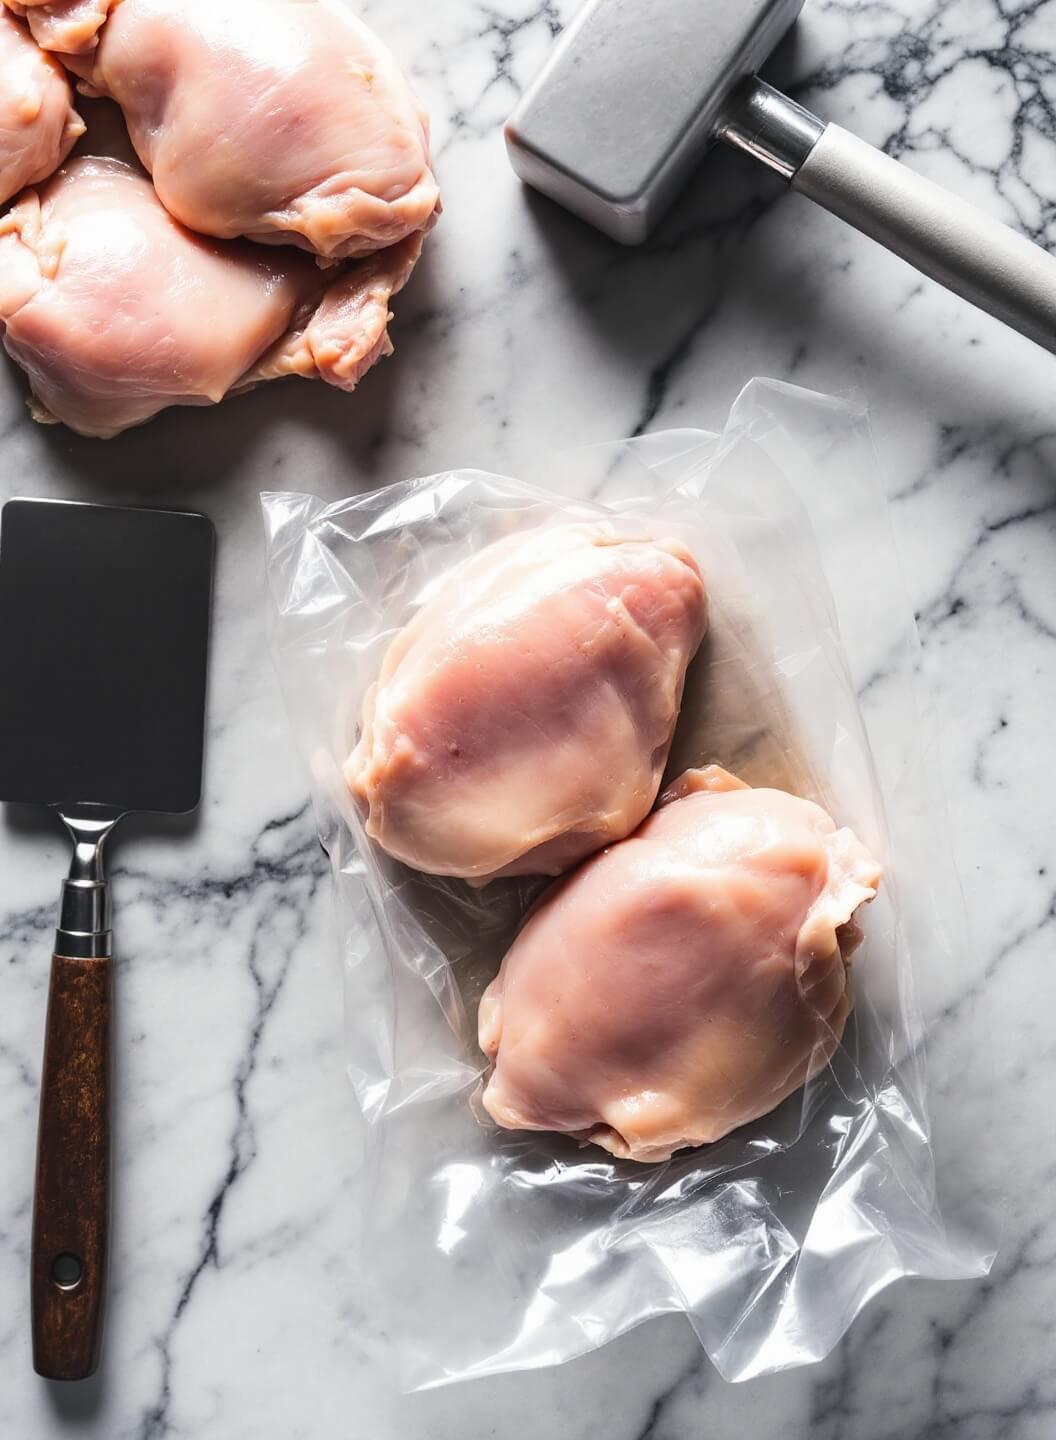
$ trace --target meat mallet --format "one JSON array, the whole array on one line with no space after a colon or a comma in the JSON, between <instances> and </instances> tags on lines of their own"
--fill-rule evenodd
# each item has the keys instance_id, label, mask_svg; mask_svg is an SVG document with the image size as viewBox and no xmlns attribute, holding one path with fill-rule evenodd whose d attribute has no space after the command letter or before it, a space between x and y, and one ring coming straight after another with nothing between
<instances>
[{"instance_id":1,"label":"meat mallet","mask_svg":"<svg viewBox=\"0 0 1056 1440\"><path fill-rule=\"evenodd\" d=\"M620 242L636 245L648 236L706 150L719 140L752 156L804 194L953 291L1048 349L1056 351L1056 260L1038 245L834 124L825 123L755 74L799 15L804 0L587 0L507 123L506 136L513 167L522 179Z\"/></svg>"}]
</instances>

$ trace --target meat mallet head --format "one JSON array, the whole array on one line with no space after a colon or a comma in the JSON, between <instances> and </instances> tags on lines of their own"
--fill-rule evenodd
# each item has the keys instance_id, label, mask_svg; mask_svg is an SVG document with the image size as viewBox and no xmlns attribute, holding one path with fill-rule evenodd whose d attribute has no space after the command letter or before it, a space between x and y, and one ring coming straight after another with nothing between
<instances>
[{"instance_id":1,"label":"meat mallet head","mask_svg":"<svg viewBox=\"0 0 1056 1440\"><path fill-rule=\"evenodd\" d=\"M522 98L505 130L514 171L526 182L619 241L633 245L645 239L715 137L731 93L765 62L801 11L803 0L588 0L556 45L552 57Z\"/></svg>"}]
</instances>

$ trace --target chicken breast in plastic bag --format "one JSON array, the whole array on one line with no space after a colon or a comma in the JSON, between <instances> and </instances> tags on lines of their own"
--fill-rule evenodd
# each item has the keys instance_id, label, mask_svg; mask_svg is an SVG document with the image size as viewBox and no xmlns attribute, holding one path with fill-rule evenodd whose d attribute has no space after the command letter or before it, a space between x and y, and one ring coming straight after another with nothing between
<instances>
[{"instance_id":1,"label":"chicken breast in plastic bag","mask_svg":"<svg viewBox=\"0 0 1056 1440\"><path fill-rule=\"evenodd\" d=\"M606 526L571 524L515 535L490 546L457 569L390 644L378 680L365 699L361 737L346 765L346 778L366 817L366 832L394 857L426 872L483 881L500 875L559 874L586 855L630 833L648 812L657 794L677 718L687 667L703 636L707 612L704 584L693 556L677 541L619 537Z\"/></svg>"},{"instance_id":2,"label":"chicken breast in plastic bag","mask_svg":"<svg viewBox=\"0 0 1056 1440\"><path fill-rule=\"evenodd\" d=\"M86 127L72 106L72 90L64 70L52 57L44 53L25 29L7 10L0 11L0 204L4 204L26 186L45 179L57 168Z\"/></svg>"},{"instance_id":3,"label":"chicken breast in plastic bag","mask_svg":"<svg viewBox=\"0 0 1056 1440\"><path fill-rule=\"evenodd\" d=\"M169 405L212 405L230 392L282 374L316 376L349 390L379 355L390 353L388 297L403 283L417 255L419 237L331 276L298 251L264 249L245 242L210 242L180 226L161 205L146 175L118 160L86 157L73 160L38 192L29 189L0 221L0 321L6 350L29 375L36 419L61 421L84 435L107 437L145 421Z\"/></svg>"},{"instance_id":4,"label":"chicken breast in plastic bag","mask_svg":"<svg viewBox=\"0 0 1056 1440\"><path fill-rule=\"evenodd\" d=\"M62 54L91 92L112 97L122 107L134 146L167 209L188 227L219 238L249 237L261 242L294 244L329 258L359 256L384 248L429 227L438 209L438 190L429 164L427 124L396 61L379 39L339 0L117 0L5 0L26 17L41 45Z\"/></svg>"},{"instance_id":5,"label":"chicken breast in plastic bag","mask_svg":"<svg viewBox=\"0 0 1056 1440\"><path fill-rule=\"evenodd\" d=\"M521 930L479 1006L479 1042L494 1065L482 1099L489 1114L505 1128L566 1132L634 1161L660 1162L679 1149L710 1142L769 1112L826 1064L838 1044L851 1006L847 962L860 937L852 921L858 907L876 895L881 868L849 830L840 828L820 806L778 790L748 788L717 767L685 775L633 836L595 857L546 893Z\"/></svg>"}]
</instances>

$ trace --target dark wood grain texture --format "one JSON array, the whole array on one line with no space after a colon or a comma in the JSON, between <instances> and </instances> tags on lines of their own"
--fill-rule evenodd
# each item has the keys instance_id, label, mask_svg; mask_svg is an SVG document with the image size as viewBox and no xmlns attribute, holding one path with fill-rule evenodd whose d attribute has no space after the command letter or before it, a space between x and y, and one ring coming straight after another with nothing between
<instances>
[{"instance_id":1,"label":"dark wood grain texture","mask_svg":"<svg viewBox=\"0 0 1056 1440\"><path fill-rule=\"evenodd\" d=\"M65 1380L84 1379L96 1370L100 1352L107 1281L110 1194L110 1121L112 965L110 959L74 959L55 956L52 965L42 1076L31 1265L33 1358L36 1371L47 1378ZM55 1277L57 1257L73 1257L80 1265L80 1278L66 1289ZM60 1274L77 1269L69 1259L58 1262Z\"/></svg>"}]
</instances>

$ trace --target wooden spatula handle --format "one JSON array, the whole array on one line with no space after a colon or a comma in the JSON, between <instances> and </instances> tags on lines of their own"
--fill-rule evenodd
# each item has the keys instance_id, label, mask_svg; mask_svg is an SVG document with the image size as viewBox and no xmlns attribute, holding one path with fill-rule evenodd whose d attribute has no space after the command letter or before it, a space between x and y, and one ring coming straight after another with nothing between
<instances>
[{"instance_id":1,"label":"wooden spatula handle","mask_svg":"<svg viewBox=\"0 0 1056 1440\"><path fill-rule=\"evenodd\" d=\"M42 1077L32 1244L31 1283L33 1356L35 1371L50 1379L77 1380L93 1374L99 1359L107 1283L110 1195L110 1122L112 961L108 958L79 959L55 956L52 962Z\"/></svg>"}]
</instances>

